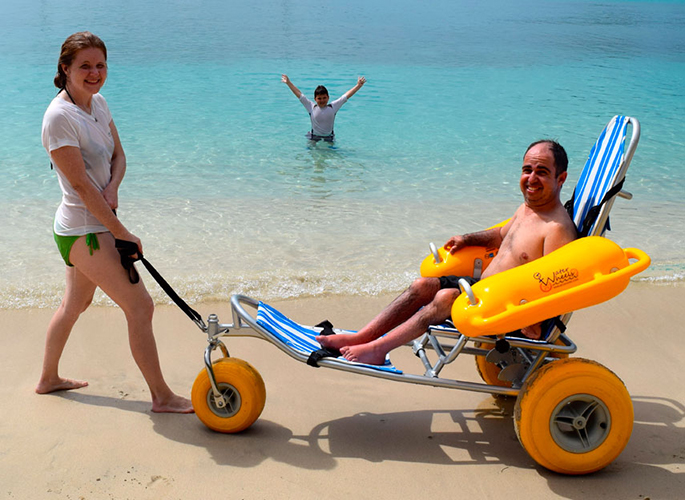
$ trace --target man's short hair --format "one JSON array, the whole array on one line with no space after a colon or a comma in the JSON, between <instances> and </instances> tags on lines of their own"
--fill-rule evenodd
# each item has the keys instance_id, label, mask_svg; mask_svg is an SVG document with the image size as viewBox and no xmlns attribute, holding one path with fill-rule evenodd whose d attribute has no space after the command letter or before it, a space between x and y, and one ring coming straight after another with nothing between
<instances>
[{"instance_id":1,"label":"man's short hair","mask_svg":"<svg viewBox=\"0 0 685 500\"><path fill-rule=\"evenodd\" d=\"M542 139L544 140L539 140L531 144L527 149L524 155L527 154L530 149L539 144L549 144L549 147L553 154L555 164L556 178L562 173L567 171L568 165L568 158L565 149L556 141L548 139Z\"/></svg>"},{"instance_id":2,"label":"man's short hair","mask_svg":"<svg viewBox=\"0 0 685 500\"><path fill-rule=\"evenodd\" d=\"M329 95L328 91L326 87L322 85L318 85L320 86L317 86L314 92L314 96L315 98L320 95Z\"/></svg>"}]
</instances>

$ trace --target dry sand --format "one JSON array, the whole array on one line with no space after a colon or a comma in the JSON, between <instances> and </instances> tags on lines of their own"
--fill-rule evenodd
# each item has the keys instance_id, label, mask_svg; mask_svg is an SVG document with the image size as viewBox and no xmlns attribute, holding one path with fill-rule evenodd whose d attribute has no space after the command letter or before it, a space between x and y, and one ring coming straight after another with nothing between
<instances>
[{"instance_id":1,"label":"dry sand","mask_svg":"<svg viewBox=\"0 0 685 500\"><path fill-rule=\"evenodd\" d=\"M512 422L513 401L497 401L489 395L399 383L322 368L316 369L293 360L268 343L254 339L226 339L231 355L248 361L260 371L267 386L267 404L261 417L249 430L233 436L210 432L194 415L163 415L150 413L149 393L128 351L124 316L117 308L90 308L77 323L62 361L62 375L89 380L89 388L39 397L33 391L41 365L45 329L52 310L1 311L0 499L185 499L436 498L542 498L681 499L685 490L685 353L681 309L685 303L685 287L632 284L625 293L608 303L575 313L568 332L579 347L578 356L594 359L619 374L634 399L635 423L631 440L616 462L598 473L580 477L560 476L536 465L517 441ZM176 308L164 306L156 311L155 327L163 368L170 386L187 396L202 365L205 335ZM281 310L306 325L328 318L337 326L356 329L373 316L390 298L326 298L273 303ZM473 359L465 355L449 368L452 377L477 381ZM203 316L215 311L223 322L231 322L228 304L203 304L197 307ZM395 364L412 372L418 362L405 350L392 355Z\"/></svg>"}]
</instances>

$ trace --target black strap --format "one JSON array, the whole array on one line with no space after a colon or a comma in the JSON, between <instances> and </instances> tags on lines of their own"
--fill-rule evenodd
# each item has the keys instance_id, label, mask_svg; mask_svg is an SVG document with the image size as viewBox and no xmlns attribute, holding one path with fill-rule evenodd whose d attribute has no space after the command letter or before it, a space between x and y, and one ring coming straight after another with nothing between
<instances>
[{"instance_id":1,"label":"black strap","mask_svg":"<svg viewBox=\"0 0 685 500\"><path fill-rule=\"evenodd\" d=\"M567 200L564 206L565 209L568 214L571 221L576 231L576 238L580 237L580 232L574 220L574 211L575 193L575 189L571 199Z\"/></svg>"},{"instance_id":2,"label":"black strap","mask_svg":"<svg viewBox=\"0 0 685 500\"><path fill-rule=\"evenodd\" d=\"M574 213L575 193L576 195L575 189L573 193L571 199L567 200L564 206L568 214L572 221L574 218Z\"/></svg>"},{"instance_id":3,"label":"black strap","mask_svg":"<svg viewBox=\"0 0 685 500\"><path fill-rule=\"evenodd\" d=\"M559 329L562 334L567 330L567 329L566 325L562 322L559 316L553 318L553 322L555 327Z\"/></svg>"},{"instance_id":4,"label":"black strap","mask_svg":"<svg viewBox=\"0 0 685 500\"><path fill-rule=\"evenodd\" d=\"M621 191L625 178L624 178L609 190L606 193L600 203L591 208L584 220L581 229L580 227L581 236L587 236L599 215L601 209L605 203Z\"/></svg>"},{"instance_id":5,"label":"black strap","mask_svg":"<svg viewBox=\"0 0 685 500\"><path fill-rule=\"evenodd\" d=\"M329 320L325 320L314 326L320 328L322 328L321 335L335 335L335 331L333 329L333 325Z\"/></svg>"},{"instance_id":6,"label":"black strap","mask_svg":"<svg viewBox=\"0 0 685 500\"><path fill-rule=\"evenodd\" d=\"M580 228L577 228L579 237L583 237L588 236L592 227L595 223L604 204L619 193L621 190L625 181L625 176L623 179L606 192L601 201L590 209L583 221ZM573 207L575 200L575 189L572 198L566 202L565 207L572 219L573 219ZM607 218L607 228L609 223Z\"/></svg>"},{"instance_id":7,"label":"black strap","mask_svg":"<svg viewBox=\"0 0 685 500\"><path fill-rule=\"evenodd\" d=\"M318 361L326 357L338 357L341 355L340 351L336 349L323 348L316 351L313 351L308 358L306 363L310 366L319 368ZM335 335L332 324L329 320L325 320L314 326L322 328L321 335Z\"/></svg>"},{"instance_id":8,"label":"black strap","mask_svg":"<svg viewBox=\"0 0 685 500\"><path fill-rule=\"evenodd\" d=\"M121 256L122 265L129 273L129 280L134 284L139 281L139 276L133 264L135 261L140 260L151 275L165 292L174 302L198 327L204 331L206 330L206 325L198 312L193 309L180 297L147 259L145 259L134 242L115 239L115 245Z\"/></svg>"}]
</instances>

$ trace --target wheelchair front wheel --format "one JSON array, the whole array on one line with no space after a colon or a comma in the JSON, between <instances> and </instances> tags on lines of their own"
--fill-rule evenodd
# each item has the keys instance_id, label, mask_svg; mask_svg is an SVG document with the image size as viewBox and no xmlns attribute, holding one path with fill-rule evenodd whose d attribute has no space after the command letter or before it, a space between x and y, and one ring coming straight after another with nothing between
<instances>
[{"instance_id":1,"label":"wheelchair front wheel","mask_svg":"<svg viewBox=\"0 0 685 500\"><path fill-rule=\"evenodd\" d=\"M191 394L191 400L197 416L206 426L215 431L226 433L234 433L239 432L247 428L255 422L263 410L266 399L266 391L262 376L248 363L238 358L223 358L213 362L213 370L217 387L223 397L226 404L222 407L216 404L208 374L206 369L201 370L194 383Z\"/></svg>"}]
</instances>

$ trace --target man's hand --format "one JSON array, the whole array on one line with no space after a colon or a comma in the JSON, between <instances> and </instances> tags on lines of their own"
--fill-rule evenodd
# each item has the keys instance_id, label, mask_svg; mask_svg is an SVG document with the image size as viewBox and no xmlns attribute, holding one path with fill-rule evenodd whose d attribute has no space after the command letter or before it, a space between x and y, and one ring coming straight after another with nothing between
<instances>
[{"instance_id":1,"label":"man's hand","mask_svg":"<svg viewBox=\"0 0 685 500\"><path fill-rule=\"evenodd\" d=\"M466 246L464 237L460 235L451 237L445 244L443 248L451 254L454 254L462 248Z\"/></svg>"}]
</instances>

